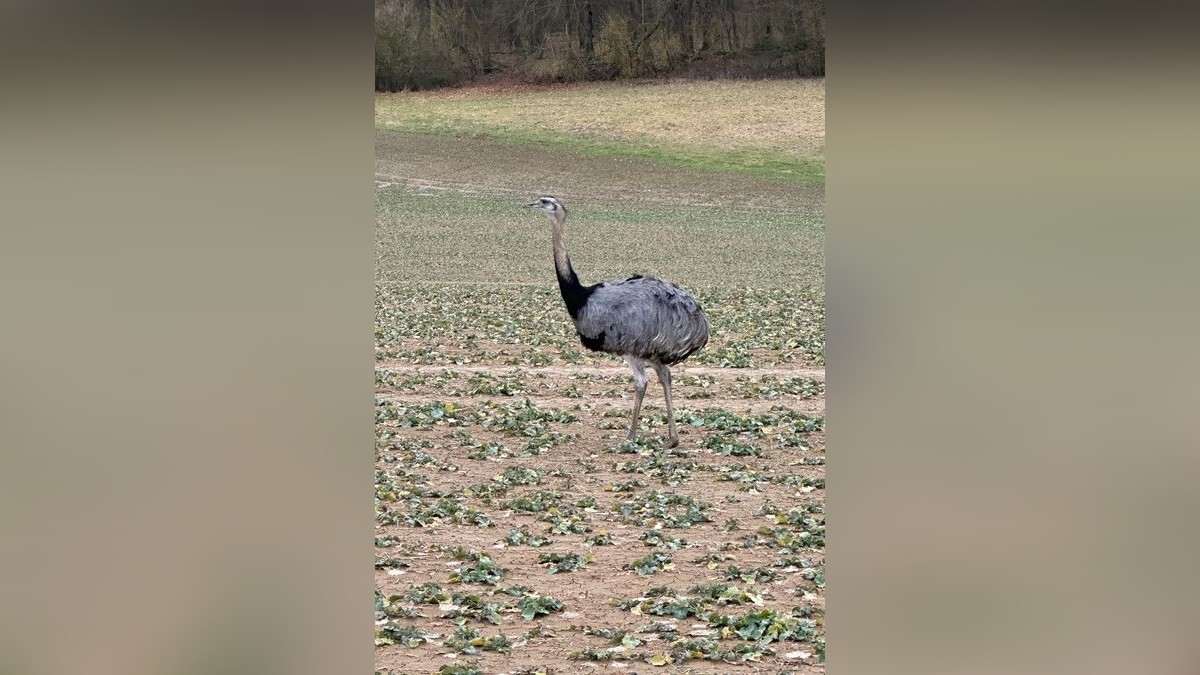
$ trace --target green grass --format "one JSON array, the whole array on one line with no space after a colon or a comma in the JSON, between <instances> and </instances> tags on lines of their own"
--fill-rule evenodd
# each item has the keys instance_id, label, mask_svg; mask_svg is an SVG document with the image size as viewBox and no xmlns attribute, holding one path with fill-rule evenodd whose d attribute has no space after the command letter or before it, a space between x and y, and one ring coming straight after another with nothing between
<instances>
[{"instance_id":1,"label":"green grass","mask_svg":"<svg viewBox=\"0 0 1200 675\"><path fill-rule=\"evenodd\" d=\"M786 182L817 183L824 182L824 80L778 80L774 81L674 82L637 85L606 83L555 87L465 88L443 92L383 94L376 97L376 129L423 134L476 136L511 145L548 147L584 156L629 158L702 171L731 172Z\"/></svg>"},{"instance_id":2,"label":"green grass","mask_svg":"<svg viewBox=\"0 0 1200 675\"><path fill-rule=\"evenodd\" d=\"M378 125L381 130L438 135L470 135L516 146L550 146L557 150L592 157L610 157L636 159L695 170L740 173L752 176L799 183L821 183L826 179L824 158L796 158L750 150L714 150L642 141L615 139L584 133L573 133L542 129L517 128L485 124L458 119L451 120L414 118Z\"/></svg>"}]
</instances>

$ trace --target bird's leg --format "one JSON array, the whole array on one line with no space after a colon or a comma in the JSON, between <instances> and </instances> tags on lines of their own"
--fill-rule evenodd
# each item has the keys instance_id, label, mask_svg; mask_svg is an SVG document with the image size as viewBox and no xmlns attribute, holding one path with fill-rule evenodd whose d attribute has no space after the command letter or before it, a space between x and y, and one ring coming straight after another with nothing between
<instances>
[{"instance_id":1,"label":"bird's leg","mask_svg":"<svg viewBox=\"0 0 1200 675\"><path fill-rule=\"evenodd\" d=\"M660 364L652 363L651 365L655 370L663 387L666 404L666 414L668 422L668 434L664 444L664 448L673 448L679 445L679 438L674 417L673 406L671 396L671 374L668 367Z\"/></svg>"},{"instance_id":2,"label":"bird's leg","mask_svg":"<svg viewBox=\"0 0 1200 675\"><path fill-rule=\"evenodd\" d=\"M633 373L635 385L635 399L631 423L628 440L633 441L636 437L640 419L640 414L642 405L648 382L648 377L645 371L646 362L640 359L633 357L628 357L628 361Z\"/></svg>"}]
</instances>

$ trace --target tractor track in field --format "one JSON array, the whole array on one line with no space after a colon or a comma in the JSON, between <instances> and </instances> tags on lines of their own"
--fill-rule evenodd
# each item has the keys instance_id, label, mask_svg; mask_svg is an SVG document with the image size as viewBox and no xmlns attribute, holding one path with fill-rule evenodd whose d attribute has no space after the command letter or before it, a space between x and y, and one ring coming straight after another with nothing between
<instances>
[{"instance_id":1,"label":"tractor track in field","mask_svg":"<svg viewBox=\"0 0 1200 675\"><path fill-rule=\"evenodd\" d=\"M595 366L541 366L537 367L470 365L435 365L415 364L405 361L381 360L376 362L375 372L414 373L434 373L454 371L468 373L488 372L497 375L534 375L565 376L582 374L608 376L630 375L629 367L620 366L603 367ZM769 376L774 377L800 377L825 381L825 368L730 368L699 366L673 366L672 375L675 380L690 375L706 375L720 378L753 377Z\"/></svg>"},{"instance_id":2,"label":"tractor track in field","mask_svg":"<svg viewBox=\"0 0 1200 675\"><path fill-rule=\"evenodd\" d=\"M399 404L421 403L437 400L451 401L457 404L484 404L495 401L529 399L537 401L538 405L556 409L571 409L578 405L585 405L594 410L598 407L628 411L631 406L632 390L620 398L608 398L601 400L591 396L577 398L546 396L533 392L510 396L506 395L481 395L459 396L416 393L396 393L385 389L376 389L376 401ZM676 396L672 398L676 410L690 409L723 408L738 412L758 414L780 406L808 415L824 415L825 405L823 398L807 399L791 396L772 399L714 398L687 399ZM664 408L660 389L656 398L653 391L647 390L644 410Z\"/></svg>"}]
</instances>

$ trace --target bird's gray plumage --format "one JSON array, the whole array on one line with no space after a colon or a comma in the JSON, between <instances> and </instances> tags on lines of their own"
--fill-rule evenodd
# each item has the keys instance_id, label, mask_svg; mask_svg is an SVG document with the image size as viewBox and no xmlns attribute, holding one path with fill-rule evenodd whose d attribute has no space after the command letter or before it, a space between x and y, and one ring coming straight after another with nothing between
<instances>
[{"instance_id":1,"label":"bird's gray plumage","mask_svg":"<svg viewBox=\"0 0 1200 675\"><path fill-rule=\"evenodd\" d=\"M706 345L709 337L709 323L706 315L694 297L674 284L653 277L636 276L624 280L596 285L574 321L582 342L596 345L598 351L639 358L664 365L679 363Z\"/></svg>"},{"instance_id":2,"label":"bird's gray plumage","mask_svg":"<svg viewBox=\"0 0 1200 675\"><path fill-rule=\"evenodd\" d=\"M582 344L590 350L625 356L633 372L635 384L635 398L629 438L635 438L647 382L645 368L648 364L655 370L663 387L667 410L668 432L666 447L675 447L679 440L672 406L670 365L679 363L706 345L709 337L709 321L699 303L691 294L672 283L653 277L636 275L626 279L587 286L581 284L571 264L563 242L563 225L568 211L555 197L544 196L528 206L538 208L547 213L553 225L552 231L554 262L563 301L575 325Z\"/></svg>"}]
</instances>

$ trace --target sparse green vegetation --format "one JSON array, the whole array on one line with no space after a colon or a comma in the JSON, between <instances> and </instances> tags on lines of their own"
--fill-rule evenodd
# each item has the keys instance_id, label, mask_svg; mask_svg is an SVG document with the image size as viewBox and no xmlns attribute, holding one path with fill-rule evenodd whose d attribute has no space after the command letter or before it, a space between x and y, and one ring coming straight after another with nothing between
<instances>
[{"instance_id":1,"label":"sparse green vegetation","mask_svg":"<svg viewBox=\"0 0 1200 675\"><path fill-rule=\"evenodd\" d=\"M485 638L479 630L468 626L460 626L455 632L443 641L442 646L467 654L475 654L481 651L493 651L506 654L511 652L513 643L509 638L501 634Z\"/></svg>"},{"instance_id":2,"label":"sparse green vegetation","mask_svg":"<svg viewBox=\"0 0 1200 675\"><path fill-rule=\"evenodd\" d=\"M646 546L656 546L673 550L677 550L684 547L687 543L686 539L679 537L670 537L657 530L650 530L643 533L639 538Z\"/></svg>"},{"instance_id":3,"label":"sparse green vegetation","mask_svg":"<svg viewBox=\"0 0 1200 675\"><path fill-rule=\"evenodd\" d=\"M562 611L564 607L562 602L550 596L543 596L535 594L531 594L523 597L518 601L518 607L523 618L528 621L534 620L536 617Z\"/></svg>"},{"instance_id":4,"label":"sparse green vegetation","mask_svg":"<svg viewBox=\"0 0 1200 675\"><path fill-rule=\"evenodd\" d=\"M469 553L464 556L465 562L450 575L449 581L453 583L463 582L468 583L479 583L493 585L498 584L504 573L504 569L492 561L491 557L487 554Z\"/></svg>"},{"instance_id":5,"label":"sparse green vegetation","mask_svg":"<svg viewBox=\"0 0 1200 675\"><path fill-rule=\"evenodd\" d=\"M585 556L575 553L545 553L538 556L537 562L548 569L550 574L554 574L562 572L570 572L585 567L594 559L589 556Z\"/></svg>"},{"instance_id":6,"label":"sparse green vegetation","mask_svg":"<svg viewBox=\"0 0 1200 675\"><path fill-rule=\"evenodd\" d=\"M672 558L669 554L659 553L654 553L638 559L624 566L623 569L627 569L635 571L638 575L645 576L654 574L661 571L673 569L675 565Z\"/></svg>"},{"instance_id":7,"label":"sparse green vegetation","mask_svg":"<svg viewBox=\"0 0 1200 675\"><path fill-rule=\"evenodd\" d=\"M509 545L524 545L536 548L550 544L552 539L531 532L526 525L512 530L502 541Z\"/></svg>"},{"instance_id":8,"label":"sparse green vegetation","mask_svg":"<svg viewBox=\"0 0 1200 675\"><path fill-rule=\"evenodd\" d=\"M614 507L614 511L621 516L625 522L640 526L655 526L671 528L687 528L697 523L710 522L711 518L706 513L708 505L698 501L689 495L651 491L632 499L621 502Z\"/></svg>"}]
</instances>

